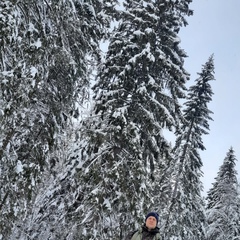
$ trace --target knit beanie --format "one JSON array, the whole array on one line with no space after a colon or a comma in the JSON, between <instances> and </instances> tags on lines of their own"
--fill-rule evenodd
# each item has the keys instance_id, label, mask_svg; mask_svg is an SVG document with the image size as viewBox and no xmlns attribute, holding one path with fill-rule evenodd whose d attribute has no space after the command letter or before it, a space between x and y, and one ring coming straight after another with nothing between
<instances>
[{"instance_id":1,"label":"knit beanie","mask_svg":"<svg viewBox=\"0 0 240 240\"><path fill-rule=\"evenodd\" d=\"M158 225L159 217L158 213L154 212L149 212L146 216L145 221L146 223L147 218L151 216L155 217Z\"/></svg>"}]
</instances>

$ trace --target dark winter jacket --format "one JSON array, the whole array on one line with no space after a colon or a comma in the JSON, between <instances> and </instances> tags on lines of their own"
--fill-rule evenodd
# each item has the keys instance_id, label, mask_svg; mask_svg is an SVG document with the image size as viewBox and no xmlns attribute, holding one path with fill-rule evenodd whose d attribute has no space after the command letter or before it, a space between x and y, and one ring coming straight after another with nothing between
<instances>
[{"instance_id":1,"label":"dark winter jacket","mask_svg":"<svg viewBox=\"0 0 240 240\"><path fill-rule=\"evenodd\" d=\"M149 230L148 229L146 226L145 224L140 230L132 232L126 236L125 240L160 240L159 228L157 226L155 229Z\"/></svg>"}]
</instances>

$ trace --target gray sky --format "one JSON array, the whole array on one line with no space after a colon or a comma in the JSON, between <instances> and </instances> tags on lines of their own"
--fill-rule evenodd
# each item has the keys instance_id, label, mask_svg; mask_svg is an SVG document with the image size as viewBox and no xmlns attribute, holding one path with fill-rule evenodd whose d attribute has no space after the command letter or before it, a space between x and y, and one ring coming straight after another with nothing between
<instances>
[{"instance_id":1,"label":"gray sky","mask_svg":"<svg viewBox=\"0 0 240 240\"><path fill-rule=\"evenodd\" d=\"M240 179L240 127L239 123L240 111L240 83L239 79L240 63L240 13L240 0L194 0L190 7L194 11L194 15L188 18L189 25L180 30L181 46L187 53L189 57L185 60L185 68L191 75L191 86L197 77L196 73L201 71L202 66L208 59L211 54L214 54L215 70L215 81L211 83L214 94L212 101L208 108L215 113L211 117L215 120L210 122L210 132L203 139L206 150L201 153L202 160L204 165L202 169L204 173L203 183L205 188L205 193L209 190L230 147L232 146L235 151L235 154L238 160L237 169Z\"/></svg>"}]
</instances>

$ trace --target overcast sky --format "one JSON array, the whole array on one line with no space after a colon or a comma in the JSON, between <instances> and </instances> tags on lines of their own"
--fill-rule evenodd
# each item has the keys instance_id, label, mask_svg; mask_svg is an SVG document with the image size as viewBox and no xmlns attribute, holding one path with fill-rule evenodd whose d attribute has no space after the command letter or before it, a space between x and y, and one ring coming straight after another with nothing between
<instances>
[{"instance_id":1,"label":"overcast sky","mask_svg":"<svg viewBox=\"0 0 240 240\"><path fill-rule=\"evenodd\" d=\"M194 81L197 77L196 73L201 71L202 66L208 59L211 54L214 54L215 64L215 81L211 83L214 94L212 101L208 108L214 112L212 117L215 121L210 122L210 133L203 138L206 150L201 153L202 160L204 165L203 169L204 177L202 180L205 188L205 193L209 190L226 155L231 146L235 149L235 154L238 160L237 166L238 176L240 180L240 99L240 34L240 0L193 0L190 6L194 11L194 15L188 18L189 25L181 30L180 34L181 42L181 46L187 53L189 57L185 60L185 68L191 75L191 81Z\"/></svg>"}]
</instances>

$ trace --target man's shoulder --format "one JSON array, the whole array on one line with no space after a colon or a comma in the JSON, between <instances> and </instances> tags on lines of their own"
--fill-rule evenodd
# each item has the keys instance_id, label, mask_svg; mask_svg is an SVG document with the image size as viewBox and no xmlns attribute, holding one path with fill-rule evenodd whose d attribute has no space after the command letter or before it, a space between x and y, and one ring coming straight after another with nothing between
<instances>
[{"instance_id":1,"label":"man's shoulder","mask_svg":"<svg viewBox=\"0 0 240 240\"><path fill-rule=\"evenodd\" d=\"M126 236L125 240L130 240L134 239L133 237L137 238L136 237L138 236L138 232L140 234L145 233L149 234L149 230L145 229L147 228L142 227L142 228L131 232ZM155 237L154 239L159 240L161 240L160 232L158 227L157 227L151 231L152 236L156 236Z\"/></svg>"},{"instance_id":2,"label":"man's shoulder","mask_svg":"<svg viewBox=\"0 0 240 240\"><path fill-rule=\"evenodd\" d=\"M134 235L134 234L138 232L138 230L136 230L131 232L126 236L125 240L131 240Z\"/></svg>"},{"instance_id":3,"label":"man's shoulder","mask_svg":"<svg viewBox=\"0 0 240 240\"><path fill-rule=\"evenodd\" d=\"M159 232L157 233L156 234L157 240L161 240L161 237Z\"/></svg>"}]
</instances>

